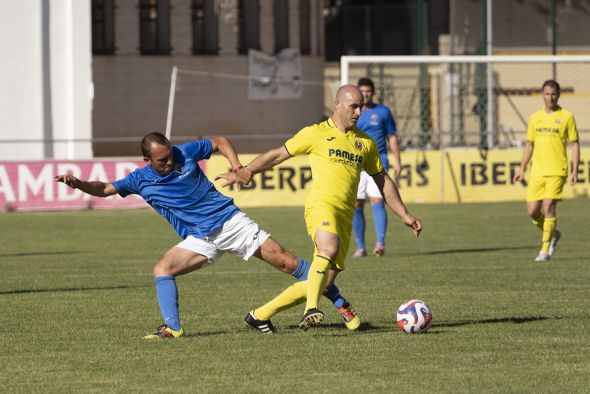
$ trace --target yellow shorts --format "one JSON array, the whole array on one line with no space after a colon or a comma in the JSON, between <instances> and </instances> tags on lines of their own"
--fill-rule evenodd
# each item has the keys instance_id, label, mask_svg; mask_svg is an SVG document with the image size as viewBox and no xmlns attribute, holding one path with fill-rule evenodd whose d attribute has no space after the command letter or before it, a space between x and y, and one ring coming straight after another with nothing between
<instances>
[{"instance_id":1,"label":"yellow shorts","mask_svg":"<svg viewBox=\"0 0 590 394\"><path fill-rule=\"evenodd\" d=\"M567 177L563 176L532 176L529 181L527 192L527 201L538 201L546 199L562 200L563 192L563 188Z\"/></svg>"},{"instance_id":2,"label":"yellow shorts","mask_svg":"<svg viewBox=\"0 0 590 394\"><path fill-rule=\"evenodd\" d=\"M310 207L306 206L304 215L308 233L314 243L314 256L317 252L317 246L315 243L315 237L317 229L335 234L339 237L339 253L334 263L336 269L341 270L345 270L344 262L349 248L352 229L352 214L340 212L333 207L329 206L318 206Z\"/></svg>"}]
</instances>

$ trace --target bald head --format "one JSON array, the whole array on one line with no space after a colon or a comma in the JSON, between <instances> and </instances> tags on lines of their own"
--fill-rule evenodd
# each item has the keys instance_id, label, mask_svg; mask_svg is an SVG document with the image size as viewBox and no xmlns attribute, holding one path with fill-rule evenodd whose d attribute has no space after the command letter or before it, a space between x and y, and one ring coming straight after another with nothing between
<instances>
[{"instance_id":1,"label":"bald head","mask_svg":"<svg viewBox=\"0 0 590 394\"><path fill-rule=\"evenodd\" d=\"M343 131L347 131L355 127L361 112L363 104L363 96L360 90L355 85L347 84L349 85L344 85L337 90L335 101L335 109L333 119L338 128Z\"/></svg>"},{"instance_id":2,"label":"bald head","mask_svg":"<svg viewBox=\"0 0 590 394\"><path fill-rule=\"evenodd\" d=\"M362 98L362 94L360 90L359 90L357 86L350 84L349 84L341 86L337 91L336 96L336 101L341 101L347 99L349 100L357 98Z\"/></svg>"}]
</instances>

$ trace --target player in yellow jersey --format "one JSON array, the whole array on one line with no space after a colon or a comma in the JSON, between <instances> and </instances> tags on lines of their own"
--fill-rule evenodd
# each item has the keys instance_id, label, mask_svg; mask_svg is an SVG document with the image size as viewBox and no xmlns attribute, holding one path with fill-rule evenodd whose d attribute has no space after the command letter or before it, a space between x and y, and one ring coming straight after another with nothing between
<instances>
[{"instance_id":1,"label":"player in yellow jersey","mask_svg":"<svg viewBox=\"0 0 590 394\"><path fill-rule=\"evenodd\" d=\"M527 210L535 225L543 232L541 249L534 261L548 261L555 251L557 243L562 235L556 229L556 205L562 198L563 187L566 181L568 173L568 163L566 151L567 140L571 142L572 146L571 150L572 167L570 183L573 187L577 182L577 171L580 153L577 131L573 114L563 109L557 104L560 96L560 86L556 80L546 80L542 86L542 94L544 102L544 107L531 115L528 125L527 140L523 153L520 167L514 178L515 182L523 180L527 165L533 157L527 194Z\"/></svg>"},{"instance_id":2,"label":"player in yellow jersey","mask_svg":"<svg viewBox=\"0 0 590 394\"><path fill-rule=\"evenodd\" d=\"M372 176L379 188L387 204L414 233L417 238L422 228L420 220L409 214L394 183L382 166L377 147L373 139L356 127L363 105L363 96L355 85L345 85L340 88L336 95L334 115L326 121L304 128L280 147L260 155L246 166L246 172L221 174L217 177L227 179L225 186L234 183L248 183L252 175L279 164L293 156L307 154L311 168L313 183L305 204L305 217L308 233L316 246L307 281L292 285L277 297L262 307L248 313L244 322L251 327L268 324L272 315L308 300L299 327L305 329L321 323L324 314L318 309L318 300L324 289L330 286L338 272L344 270L344 262L349 246L359 178L362 169ZM355 329L361 324L357 317L357 323Z\"/></svg>"}]
</instances>

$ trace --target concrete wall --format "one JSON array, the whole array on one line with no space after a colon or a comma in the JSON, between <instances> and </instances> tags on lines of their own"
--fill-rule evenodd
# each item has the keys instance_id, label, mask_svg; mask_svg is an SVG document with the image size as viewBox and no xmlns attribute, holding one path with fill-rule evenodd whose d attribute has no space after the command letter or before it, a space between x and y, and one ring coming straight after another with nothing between
<instances>
[{"instance_id":1,"label":"concrete wall","mask_svg":"<svg viewBox=\"0 0 590 394\"><path fill-rule=\"evenodd\" d=\"M84 159L92 156L90 141L74 143L73 139L89 139L91 135L90 121L92 89L90 63L90 3L71 0L52 1L46 0L24 0L16 2L6 2L0 14L0 34L3 38L0 43L0 48L4 54L0 69L0 160L63 159ZM52 144L49 140L63 140Z\"/></svg>"},{"instance_id":2,"label":"concrete wall","mask_svg":"<svg viewBox=\"0 0 590 394\"><path fill-rule=\"evenodd\" d=\"M318 0L311 0L312 38L312 55L302 57L304 81L318 81L318 85L305 85L300 99L267 101L251 101L247 99L248 56L237 54L238 36L235 2L225 1L223 11L219 13L219 55L199 56L192 54L192 26L189 0L171 0L171 38L172 54L164 56L140 56L139 51L139 13L136 2L117 2L115 20L116 54L112 56L93 56L93 77L95 85L95 98L92 124L94 137L113 138L129 137L129 142L94 143L95 156L139 155L139 139L146 133L165 130L172 66L179 66L179 71L171 135L173 142L193 137L225 135L230 137L240 152L259 152L282 144L287 137L306 125L323 120L323 65L322 26L315 26L322 22L321 15L322 3ZM262 52L274 54L273 1L260 1L260 42ZM290 28L291 46L298 46L298 3L290 1ZM227 77L211 77L209 73L229 74Z\"/></svg>"}]
</instances>

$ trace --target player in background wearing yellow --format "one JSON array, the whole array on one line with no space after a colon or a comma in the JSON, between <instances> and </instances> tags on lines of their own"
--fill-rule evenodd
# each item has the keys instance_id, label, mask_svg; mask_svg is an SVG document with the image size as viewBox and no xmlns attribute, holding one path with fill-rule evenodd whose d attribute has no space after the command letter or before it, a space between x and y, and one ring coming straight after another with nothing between
<instances>
[{"instance_id":1,"label":"player in background wearing yellow","mask_svg":"<svg viewBox=\"0 0 590 394\"><path fill-rule=\"evenodd\" d=\"M556 229L556 204L562 199L563 187L568 177L568 163L566 151L567 140L571 142L572 167L570 183L573 187L577 182L577 171L580 153L577 131L573 115L559 106L560 86L556 80L546 80L542 86L542 95L544 103L544 107L531 115L528 125L527 140L523 153L519 170L514 177L514 183L523 180L527 165L532 158L530 177L527 192L527 210L535 225L542 231L542 247L535 260L536 262L548 261L554 253L561 234Z\"/></svg>"},{"instance_id":2,"label":"player in background wearing yellow","mask_svg":"<svg viewBox=\"0 0 590 394\"><path fill-rule=\"evenodd\" d=\"M331 285L338 272L344 270L344 261L348 251L360 174L363 169L374 179L387 204L414 233L417 238L422 228L420 220L409 214L394 183L382 166L377 147L373 139L356 127L363 105L363 95L355 85L344 85L336 93L334 114L327 121L304 128L280 147L260 155L244 168L239 176L252 175L277 165L294 156L307 154L312 172L313 182L305 203L305 219L308 233L316 246L306 282L296 283L265 305L248 313L244 322L253 328L270 323L270 317L281 311L307 301L304 314L298 326L304 330L321 323L324 314L318 309L319 297L327 286ZM223 186L241 181L236 174L230 172L217 176L227 180Z\"/></svg>"}]
</instances>

